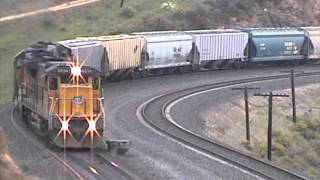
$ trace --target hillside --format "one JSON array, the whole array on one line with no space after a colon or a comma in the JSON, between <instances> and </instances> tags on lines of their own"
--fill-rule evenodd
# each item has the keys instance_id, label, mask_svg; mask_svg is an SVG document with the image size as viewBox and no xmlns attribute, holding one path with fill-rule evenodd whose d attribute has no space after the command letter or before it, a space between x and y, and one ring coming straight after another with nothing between
<instances>
[{"instance_id":1,"label":"hillside","mask_svg":"<svg viewBox=\"0 0 320 180\"><path fill-rule=\"evenodd\" d=\"M320 19L318 1L314 0L244 0L170 0L126 0L123 8L120 8L120 0L102 0L102 1L88 5L54 13L49 13L12 21L1 23L0 28L0 63L0 70L1 74L0 79L0 102L11 98L12 82L12 60L15 54L27 46L37 41L53 41L71 38L78 36L89 36L126 33L134 31L138 31L194 29L247 27L301 26L314 26L319 25ZM52 1L46 0L2 0L0 3L0 15L7 15L40 7L41 8L61 2L63 0L56 0Z\"/></svg>"}]
</instances>

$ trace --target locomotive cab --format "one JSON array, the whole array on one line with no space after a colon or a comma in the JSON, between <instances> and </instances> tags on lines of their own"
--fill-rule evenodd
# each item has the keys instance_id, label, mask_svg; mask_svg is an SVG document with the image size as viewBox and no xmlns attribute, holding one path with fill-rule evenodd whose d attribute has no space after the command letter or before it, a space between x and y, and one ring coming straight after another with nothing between
<instances>
[{"instance_id":1,"label":"locomotive cab","mask_svg":"<svg viewBox=\"0 0 320 180\"><path fill-rule=\"evenodd\" d=\"M101 73L90 67L85 66L76 68L65 65L59 65L50 69L47 73L47 82L49 101L49 131L55 144L62 147L87 147L94 146L103 135L103 122L105 114L104 115L101 81Z\"/></svg>"}]
</instances>

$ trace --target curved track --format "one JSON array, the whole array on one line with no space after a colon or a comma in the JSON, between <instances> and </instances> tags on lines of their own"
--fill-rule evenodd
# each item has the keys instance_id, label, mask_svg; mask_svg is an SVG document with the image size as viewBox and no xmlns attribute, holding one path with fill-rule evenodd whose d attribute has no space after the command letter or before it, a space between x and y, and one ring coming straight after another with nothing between
<instances>
[{"instance_id":1,"label":"curved track","mask_svg":"<svg viewBox=\"0 0 320 180\"><path fill-rule=\"evenodd\" d=\"M240 80L219 83L215 83L187 89L170 93L154 98L143 104L140 113L144 120L144 121L161 133L174 139L179 142L196 149L207 154L218 157L223 160L238 167L256 175L262 178L271 179L306 179L306 178L296 173L280 167L266 161L258 159L247 154L239 151L233 148L200 136L187 130L177 124L173 123L168 114L167 108L170 104L178 99L183 98L191 94L217 89L230 86L238 85L244 83L260 82L265 81L288 78L288 75L280 75L276 76L262 77ZM320 72L313 72L297 75L298 76L306 76L319 75Z\"/></svg>"}]
</instances>

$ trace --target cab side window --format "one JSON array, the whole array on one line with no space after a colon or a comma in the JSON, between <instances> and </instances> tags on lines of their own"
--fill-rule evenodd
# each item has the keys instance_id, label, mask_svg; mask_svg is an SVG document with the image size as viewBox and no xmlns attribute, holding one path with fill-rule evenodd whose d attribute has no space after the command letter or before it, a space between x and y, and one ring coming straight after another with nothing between
<instances>
[{"instance_id":1,"label":"cab side window","mask_svg":"<svg viewBox=\"0 0 320 180\"><path fill-rule=\"evenodd\" d=\"M57 90L58 81L57 78L50 78L49 81L49 90Z\"/></svg>"},{"instance_id":2,"label":"cab side window","mask_svg":"<svg viewBox=\"0 0 320 180\"><path fill-rule=\"evenodd\" d=\"M93 81L93 90L97 90L99 87L99 79L98 78L94 78Z\"/></svg>"}]
</instances>

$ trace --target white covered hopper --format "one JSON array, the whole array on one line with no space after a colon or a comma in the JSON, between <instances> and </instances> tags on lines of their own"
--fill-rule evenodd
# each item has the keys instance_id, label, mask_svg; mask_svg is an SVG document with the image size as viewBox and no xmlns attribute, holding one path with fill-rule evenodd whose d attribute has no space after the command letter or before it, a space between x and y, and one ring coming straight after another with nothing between
<instances>
[{"instance_id":1,"label":"white covered hopper","mask_svg":"<svg viewBox=\"0 0 320 180\"><path fill-rule=\"evenodd\" d=\"M200 55L199 64L210 61L221 60L229 60L233 59L242 60L246 59L245 53L245 49L247 45L248 41L248 33L238 31L234 30L200 30L196 31L186 31L193 36L193 41Z\"/></svg>"},{"instance_id":2,"label":"white covered hopper","mask_svg":"<svg viewBox=\"0 0 320 180\"><path fill-rule=\"evenodd\" d=\"M145 54L144 67L146 69L152 69L169 67L173 67L189 65L191 63L187 60L192 48L192 36L184 33L173 31L169 31L169 32L137 33L136 34L143 36L146 41L145 50L146 56Z\"/></svg>"}]
</instances>

